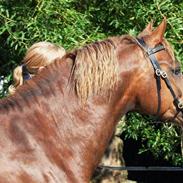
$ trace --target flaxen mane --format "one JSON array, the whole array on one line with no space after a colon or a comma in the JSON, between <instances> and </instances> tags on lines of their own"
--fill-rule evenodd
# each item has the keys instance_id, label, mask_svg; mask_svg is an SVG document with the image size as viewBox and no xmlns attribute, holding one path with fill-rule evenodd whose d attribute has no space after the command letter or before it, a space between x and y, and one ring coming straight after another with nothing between
<instances>
[{"instance_id":1,"label":"flaxen mane","mask_svg":"<svg viewBox=\"0 0 183 183\"><path fill-rule=\"evenodd\" d=\"M71 74L74 82L74 86L76 90L77 95L82 101L86 101L88 97L92 95L99 94L109 97L112 93L116 86L118 81L118 65L116 52L116 48L122 41L126 40L130 43L133 39L129 36L122 36L120 37L113 37L109 39L84 46L83 48L77 49L73 52L75 56L75 59L71 58L74 64ZM58 82L59 78L56 78L62 73L59 68L60 63L65 61L69 57L69 53L65 58L54 63L47 67L46 71L45 71L29 81L17 90L17 95L5 99L0 101L0 108L12 108L15 106L19 106L20 109L21 107L20 103L25 102L27 103L23 105L34 102L32 101L37 99L37 97L45 95L52 95L54 90L53 86L55 82Z\"/></svg>"},{"instance_id":2,"label":"flaxen mane","mask_svg":"<svg viewBox=\"0 0 183 183\"><path fill-rule=\"evenodd\" d=\"M106 40L87 45L84 47L80 49L76 50L76 56L74 68L73 72L75 84L76 92L78 96L80 99L85 101L90 95L100 94L105 95L109 97L117 84L119 72L118 74L118 65L116 52L116 48L118 44L125 40L129 42L130 43L134 42L134 38L128 35L123 35L125 36L116 37L112 37Z\"/></svg>"},{"instance_id":3,"label":"flaxen mane","mask_svg":"<svg viewBox=\"0 0 183 183\"><path fill-rule=\"evenodd\" d=\"M117 59L116 54L116 49L115 45L114 40L110 39L107 40L87 45L84 47L80 49L76 50L76 55L74 69L73 73L76 91L78 96L81 100L85 100L91 95L98 94L102 92L102 94L109 94L109 92L113 90L118 80L118 62L115 60Z\"/></svg>"}]
</instances>

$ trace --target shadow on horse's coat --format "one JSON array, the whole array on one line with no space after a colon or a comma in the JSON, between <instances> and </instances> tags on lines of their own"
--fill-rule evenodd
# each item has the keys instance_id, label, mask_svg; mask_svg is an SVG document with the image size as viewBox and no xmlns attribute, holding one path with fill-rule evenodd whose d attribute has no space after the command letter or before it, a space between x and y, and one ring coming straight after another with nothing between
<instances>
[{"instance_id":1,"label":"shadow on horse's coat","mask_svg":"<svg viewBox=\"0 0 183 183\"><path fill-rule=\"evenodd\" d=\"M0 101L0 146L1 150L0 163L0 183L41 183L45 182L56 183L88 183L94 170L99 162L112 135L116 124L122 115L129 111L138 111L145 114L156 115L158 105L156 80L153 67L149 59L133 37L124 35L126 36L113 37L103 41L87 45L68 54L61 61L57 60L52 64L46 68L37 76L18 89L15 95ZM161 43L166 48L154 54L161 67L167 74L172 87L177 98L181 99L182 95L183 83L181 74L175 72L181 67L176 60L168 43L163 37L166 27L166 19L164 19L160 25L154 30L148 25L140 35L149 47L153 48ZM170 91L163 79L161 79L161 107L158 115L164 120L172 120L181 125L183 124L182 114L175 115L178 110Z\"/></svg>"}]
</instances>

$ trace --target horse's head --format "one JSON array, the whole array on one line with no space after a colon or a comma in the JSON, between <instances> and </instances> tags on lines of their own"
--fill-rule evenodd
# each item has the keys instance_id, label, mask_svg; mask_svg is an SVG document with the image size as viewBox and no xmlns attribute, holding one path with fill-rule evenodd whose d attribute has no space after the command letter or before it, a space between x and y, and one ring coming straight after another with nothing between
<instances>
[{"instance_id":1,"label":"horse's head","mask_svg":"<svg viewBox=\"0 0 183 183\"><path fill-rule=\"evenodd\" d=\"M136 54L136 59L137 65L134 76L136 81L134 87L136 87L135 98L136 109L143 113L155 115L159 116L162 120L173 120L177 122L183 127L183 115L181 111L183 106L181 101L183 98L183 80L182 76L180 63L176 59L173 53L172 49L167 41L165 40L164 35L166 28L166 21L165 17L161 24L153 31L152 22L140 33L136 41L137 44L134 48L134 54Z\"/></svg>"}]
</instances>

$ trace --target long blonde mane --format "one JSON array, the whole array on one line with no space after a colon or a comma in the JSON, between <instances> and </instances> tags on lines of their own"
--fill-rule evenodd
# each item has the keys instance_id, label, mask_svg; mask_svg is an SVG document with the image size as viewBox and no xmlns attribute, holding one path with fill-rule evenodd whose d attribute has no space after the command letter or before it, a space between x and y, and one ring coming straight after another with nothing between
<instances>
[{"instance_id":1,"label":"long blonde mane","mask_svg":"<svg viewBox=\"0 0 183 183\"><path fill-rule=\"evenodd\" d=\"M119 37L113 37L104 41L98 42L91 44L87 45L82 48L74 50L71 54L73 57L68 56L74 64L71 73L72 80L76 91L77 96L83 101L86 101L90 96L97 95L103 96L109 99L115 89L119 80L119 68L117 58L117 48L120 43L124 40L128 40L128 42L133 39L128 36L121 36ZM7 109L7 110L11 107L17 106L21 109L21 103L24 102L23 105L27 105L31 104L35 99L37 102L37 97L42 96L48 96L53 93L54 89L52 88L54 84L60 80L58 76L59 75L63 76L60 72L62 64L67 57L67 55L62 61L58 60L50 65L42 71L42 73L38 75L19 88L17 94L0 101L0 108ZM60 67L60 69L57 68Z\"/></svg>"},{"instance_id":2,"label":"long blonde mane","mask_svg":"<svg viewBox=\"0 0 183 183\"><path fill-rule=\"evenodd\" d=\"M78 96L81 100L86 100L89 96L97 94L100 94L109 96L110 94L114 89L117 83L118 79L118 65L116 51L116 47L119 41L120 37L116 38L107 39L107 40L87 45L84 47L75 51L76 54L75 63L73 70L73 75L75 86L76 92Z\"/></svg>"}]
</instances>

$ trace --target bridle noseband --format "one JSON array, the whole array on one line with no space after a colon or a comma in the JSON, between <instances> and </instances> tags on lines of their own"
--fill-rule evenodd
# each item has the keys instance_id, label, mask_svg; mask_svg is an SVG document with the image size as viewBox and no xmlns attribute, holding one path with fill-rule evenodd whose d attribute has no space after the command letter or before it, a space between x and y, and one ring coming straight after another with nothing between
<instances>
[{"instance_id":1,"label":"bridle noseband","mask_svg":"<svg viewBox=\"0 0 183 183\"><path fill-rule=\"evenodd\" d=\"M149 58L154 69L157 86L158 104L157 113L156 115L158 116L160 112L161 106L161 96L160 92L161 88L161 78L164 80L173 97L174 101L173 102L176 108L177 112L174 117L173 119L175 119L180 111L183 115L183 103L176 95L168 78L168 76L166 72L162 70L156 58L155 53L159 52L163 50L165 50L165 48L163 44L160 44L153 48L148 47L144 40L143 39L135 38L136 42L146 53Z\"/></svg>"}]
</instances>

